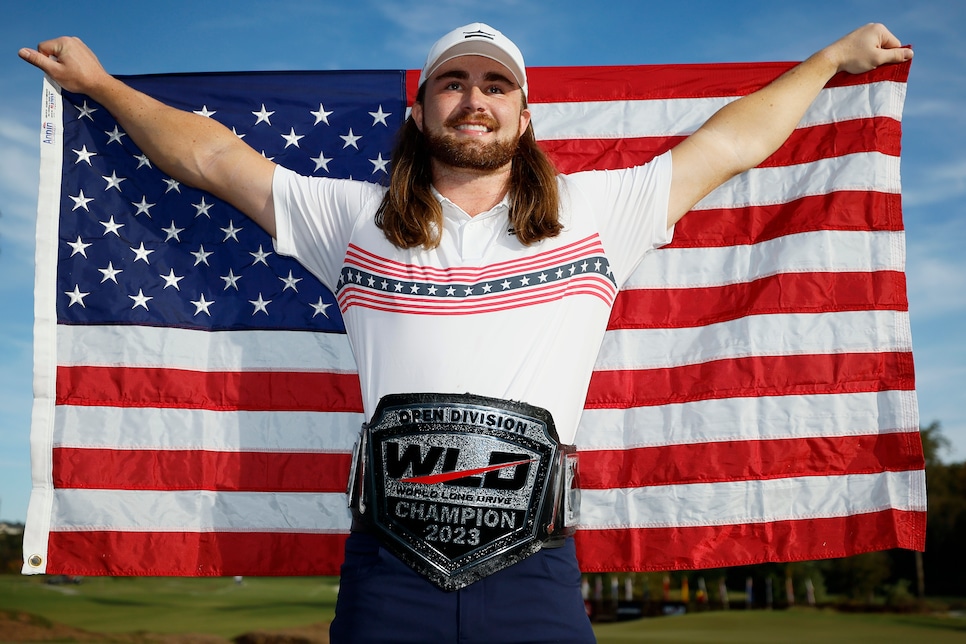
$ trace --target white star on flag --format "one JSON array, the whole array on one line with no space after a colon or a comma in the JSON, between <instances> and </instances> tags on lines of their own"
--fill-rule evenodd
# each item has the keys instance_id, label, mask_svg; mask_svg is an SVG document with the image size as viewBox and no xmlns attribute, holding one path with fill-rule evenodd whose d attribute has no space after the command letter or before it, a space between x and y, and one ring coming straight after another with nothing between
<instances>
[{"instance_id":1,"label":"white star on flag","mask_svg":"<svg viewBox=\"0 0 966 644\"><path fill-rule=\"evenodd\" d=\"M202 312L210 316L209 308L215 301L206 301L204 294L201 294L198 301L190 301L190 303L196 306L196 309L194 315L197 315Z\"/></svg>"},{"instance_id":2,"label":"white star on flag","mask_svg":"<svg viewBox=\"0 0 966 644\"><path fill-rule=\"evenodd\" d=\"M347 135L341 135L340 137L345 142L343 148L344 149L350 146L358 149L357 141L363 137L355 135L351 127Z\"/></svg>"},{"instance_id":3,"label":"white star on flag","mask_svg":"<svg viewBox=\"0 0 966 644\"><path fill-rule=\"evenodd\" d=\"M81 306L86 308L86 304L85 306L83 299L91 293L87 292L81 292L78 285L75 285L75 289L71 291L64 292L69 296L70 300L69 307L75 304L80 304Z\"/></svg>"},{"instance_id":4,"label":"white star on flag","mask_svg":"<svg viewBox=\"0 0 966 644\"><path fill-rule=\"evenodd\" d=\"M120 193L120 183L126 180L125 178L121 178L116 176L116 171L112 171L112 174L109 176L101 176L107 182L107 186L105 187L105 191L115 188Z\"/></svg>"},{"instance_id":5,"label":"white star on flag","mask_svg":"<svg viewBox=\"0 0 966 644\"><path fill-rule=\"evenodd\" d=\"M184 232L185 229L181 228L177 228L173 220L168 228L162 228L161 230L166 233L165 242L170 241L173 239L178 242L181 241L178 233Z\"/></svg>"},{"instance_id":6,"label":"white star on flag","mask_svg":"<svg viewBox=\"0 0 966 644\"><path fill-rule=\"evenodd\" d=\"M148 264L150 264L148 256L156 251L153 250L145 249L143 242L141 242L138 248L131 247L131 249L135 254L135 262L141 260Z\"/></svg>"},{"instance_id":7,"label":"white star on flag","mask_svg":"<svg viewBox=\"0 0 966 644\"><path fill-rule=\"evenodd\" d=\"M83 242L80 236L76 238L78 239L74 242L68 242L68 244L72 249L71 257L77 254L80 254L86 257L86 248L90 247L92 244Z\"/></svg>"},{"instance_id":8,"label":"white star on flag","mask_svg":"<svg viewBox=\"0 0 966 644\"><path fill-rule=\"evenodd\" d=\"M199 204L190 204L196 208L196 217L199 217L203 215L211 219L210 209L214 204L207 203L205 198L203 195Z\"/></svg>"},{"instance_id":9,"label":"white star on flag","mask_svg":"<svg viewBox=\"0 0 966 644\"><path fill-rule=\"evenodd\" d=\"M391 114L383 111L382 105L380 105L377 112L368 112L373 118L373 126L380 123L388 128L388 124L386 120L388 116L391 116Z\"/></svg>"},{"instance_id":10,"label":"white star on flag","mask_svg":"<svg viewBox=\"0 0 966 644\"><path fill-rule=\"evenodd\" d=\"M163 288L173 287L177 290L180 290L179 282L185 277L181 276L176 276L172 267L167 275L160 275L166 284Z\"/></svg>"},{"instance_id":11,"label":"white star on flag","mask_svg":"<svg viewBox=\"0 0 966 644\"><path fill-rule=\"evenodd\" d=\"M81 150L72 150L78 157L74 164L79 163L82 161L86 162L90 166L92 164L90 159L98 154L96 152L88 151L85 143Z\"/></svg>"},{"instance_id":12,"label":"white star on flag","mask_svg":"<svg viewBox=\"0 0 966 644\"><path fill-rule=\"evenodd\" d=\"M268 315L267 306L272 300L264 300L260 292L257 300L251 300L248 302L254 306L253 316L260 311Z\"/></svg>"},{"instance_id":13,"label":"white star on flag","mask_svg":"<svg viewBox=\"0 0 966 644\"><path fill-rule=\"evenodd\" d=\"M142 196L142 200L137 203L132 203L137 209L135 216L142 214L146 214L149 218L151 217L150 208L157 204L147 202L146 196Z\"/></svg>"},{"instance_id":14,"label":"white star on flag","mask_svg":"<svg viewBox=\"0 0 966 644\"><path fill-rule=\"evenodd\" d=\"M105 131L109 138L107 143L118 142L116 143L121 144L121 137L126 136L124 132L120 131L116 125L112 131Z\"/></svg>"},{"instance_id":15,"label":"white star on flag","mask_svg":"<svg viewBox=\"0 0 966 644\"><path fill-rule=\"evenodd\" d=\"M98 110L98 108L89 107L86 100L84 100L83 105L79 109L78 119L83 118L87 118L93 122L92 114Z\"/></svg>"},{"instance_id":16,"label":"white star on flag","mask_svg":"<svg viewBox=\"0 0 966 644\"><path fill-rule=\"evenodd\" d=\"M84 210L89 212L88 203L94 200L90 198L85 197L83 190L80 190L79 195L75 197L74 195L69 197L76 203L72 209L72 210L76 210L79 208L83 208Z\"/></svg>"},{"instance_id":17,"label":"white star on flag","mask_svg":"<svg viewBox=\"0 0 966 644\"><path fill-rule=\"evenodd\" d=\"M331 111L325 111L323 104L320 103L318 111L310 111L310 113L316 117L314 125L318 125L320 122L324 122L327 125L329 125L328 116L334 113Z\"/></svg>"},{"instance_id":18,"label":"white star on flag","mask_svg":"<svg viewBox=\"0 0 966 644\"><path fill-rule=\"evenodd\" d=\"M128 297L133 300L134 303L131 308L143 307L145 310L149 310L149 307L147 306L147 302L155 298L151 296L145 296L140 288L137 295L129 295Z\"/></svg>"},{"instance_id":19,"label":"white star on flag","mask_svg":"<svg viewBox=\"0 0 966 644\"><path fill-rule=\"evenodd\" d=\"M282 135L282 138L286 140L285 148L292 146L299 147L299 141L305 136L296 134L294 127L292 127L288 135Z\"/></svg>"},{"instance_id":20,"label":"white star on flag","mask_svg":"<svg viewBox=\"0 0 966 644\"><path fill-rule=\"evenodd\" d=\"M259 123L264 122L271 126L270 116L276 113L273 111L267 111L263 102L260 111L253 111L252 114L256 116L255 126Z\"/></svg>"},{"instance_id":21,"label":"white star on flag","mask_svg":"<svg viewBox=\"0 0 966 644\"><path fill-rule=\"evenodd\" d=\"M120 269L115 269L112 262L109 262L107 267L102 269L98 269L103 275L101 282L102 283L108 280L113 281L116 285L118 282L116 276L122 272L124 272Z\"/></svg>"},{"instance_id":22,"label":"white star on flag","mask_svg":"<svg viewBox=\"0 0 966 644\"><path fill-rule=\"evenodd\" d=\"M387 167L390 161L389 159L383 159L380 152L377 159L372 159L368 160L374 165L373 174L379 171L381 171L388 174Z\"/></svg>"}]
</instances>

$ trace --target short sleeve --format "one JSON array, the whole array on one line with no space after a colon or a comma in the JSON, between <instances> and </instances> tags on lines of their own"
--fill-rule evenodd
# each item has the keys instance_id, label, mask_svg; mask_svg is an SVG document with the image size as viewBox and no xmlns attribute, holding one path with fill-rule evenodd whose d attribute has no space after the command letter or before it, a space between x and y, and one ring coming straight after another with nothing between
<instances>
[{"instance_id":1,"label":"short sleeve","mask_svg":"<svg viewBox=\"0 0 966 644\"><path fill-rule=\"evenodd\" d=\"M273 200L276 224L275 250L280 254L293 257L301 263L330 289L334 290L352 231L359 217L376 209L371 204L381 198L384 188L366 182L303 176L279 166L273 176Z\"/></svg>"},{"instance_id":2,"label":"short sleeve","mask_svg":"<svg viewBox=\"0 0 966 644\"><path fill-rule=\"evenodd\" d=\"M671 155L667 152L646 164L626 169L582 172L569 175L566 180L577 211L589 208L596 220L600 236L618 284L622 286L647 252L670 242L673 234L673 228L667 228L667 217L672 170Z\"/></svg>"}]
</instances>

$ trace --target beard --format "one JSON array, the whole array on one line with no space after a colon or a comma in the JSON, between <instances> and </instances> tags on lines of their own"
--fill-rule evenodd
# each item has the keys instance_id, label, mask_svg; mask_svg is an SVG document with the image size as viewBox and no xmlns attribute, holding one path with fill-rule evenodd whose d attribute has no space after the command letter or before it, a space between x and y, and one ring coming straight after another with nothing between
<instances>
[{"instance_id":1,"label":"beard","mask_svg":"<svg viewBox=\"0 0 966 644\"><path fill-rule=\"evenodd\" d=\"M439 162L450 167L486 171L491 171L499 169L510 163L516 154L519 146L519 140L499 140L486 144L470 140L458 140L454 137L435 131L430 131L425 133L426 142L430 155ZM445 124L455 126L457 123Z\"/></svg>"}]
</instances>

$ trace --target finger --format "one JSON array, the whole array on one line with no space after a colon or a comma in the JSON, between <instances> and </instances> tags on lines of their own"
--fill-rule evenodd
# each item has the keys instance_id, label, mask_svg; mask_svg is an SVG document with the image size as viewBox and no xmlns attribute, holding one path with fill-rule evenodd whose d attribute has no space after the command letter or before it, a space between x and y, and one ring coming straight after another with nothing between
<instances>
[{"instance_id":1,"label":"finger","mask_svg":"<svg viewBox=\"0 0 966 644\"><path fill-rule=\"evenodd\" d=\"M32 50L28 48L23 48L18 52L23 59L40 68L45 71L49 71L52 64L57 60L57 56L63 51L63 38L49 40L39 43L36 50Z\"/></svg>"},{"instance_id":2,"label":"finger","mask_svg":"<svg viewBox=\"0 0 966 644\"><path fill-rule=\"evenodd\" d=\"M40 69L46 73L50 72L56 61L38 51L27 48L23 48L18 51L18 54L22 59Z\"/></svg>"},{"instance_id":3,"label":"finger","mask_svg":"<svg viewBox=\"0 0 966 644\"><path fill-rule=\"evenodd\" d=\"M49 58L57 58L64 52L68 39L64 37L60 37L39 43L37 50L38 53Z\"/></svg>"},{"instance_id":4,"label":"finger","mask_svg":"<svg viewBox=\"0 0 966 644\"><path fill-rule=\"evenodd\" d=\"M880 47L884 49L902 48L902 42L883 25L880 24L875 26L880 30L879 39Z\"/></svg>"},{"instance_id":5,"label":"finger","mask_svg":"<svg viewBox=\"0 0 966 644\"><path fill-rule=\"evenodd\" d=\"M897 47L899 48L884 50L886 58L886 63L901 63L913 59L913 49L906 47Z\"/></svg>"}]
</instances>

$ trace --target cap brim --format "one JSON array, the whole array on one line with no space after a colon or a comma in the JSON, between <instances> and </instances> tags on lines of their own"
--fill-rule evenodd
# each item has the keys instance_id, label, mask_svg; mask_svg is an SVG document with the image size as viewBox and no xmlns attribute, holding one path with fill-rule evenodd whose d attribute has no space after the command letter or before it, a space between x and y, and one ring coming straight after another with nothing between
<instances>
[{"instance_id":1,"label":"cap brim","mask_svg":"<svg viewBox=\"0 0 966 644\"><path fill-rule=\"evenodd\" d=\"M491 59L503 65L510 73L513 80L526 92L526 78L525 71L520 68L508 53L498 46L487 42L473 41L468 41L454 45L441 54L432 65L421 75L420 84L427 80L444 64L458 57L475 55Z\"/></svg>"}]
</instances>

